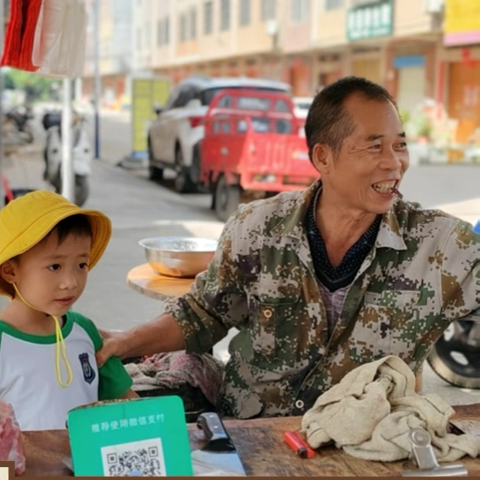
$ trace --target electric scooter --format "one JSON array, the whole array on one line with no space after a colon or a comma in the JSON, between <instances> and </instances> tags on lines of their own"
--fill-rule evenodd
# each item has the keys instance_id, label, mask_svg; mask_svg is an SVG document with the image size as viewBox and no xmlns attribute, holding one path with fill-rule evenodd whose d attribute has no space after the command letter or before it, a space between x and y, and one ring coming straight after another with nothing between
<instances>
[{"instance_id":1,"label":"electric scooter","mask_svg":"<svg viewBox=\"0 0 480 480\"><path fill-rule=\"evenodd\" d=\"M93 153L91 143L88 134L86 120L82 115L74 114L74 119L72 125L72 152L73 168L75 177L74 181L75 189L75 202L78 206L82 206L86 201L90 192L89 176L91 172L91 165L93 158ZM46 113L42 119L42 123L47 133L46 145L44 151L45 168L44 177L55 189L57 193L61 193L62 189L62 177L61 173L62 155L61 124L61 113L57 111Z\"/></svg>"}]
</instances>

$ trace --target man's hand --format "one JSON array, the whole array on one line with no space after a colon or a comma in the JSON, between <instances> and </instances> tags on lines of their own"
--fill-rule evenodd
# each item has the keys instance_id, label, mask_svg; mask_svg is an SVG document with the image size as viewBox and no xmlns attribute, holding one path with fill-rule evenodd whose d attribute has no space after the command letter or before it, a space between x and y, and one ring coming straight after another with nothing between
<instances>
[{"instance_id":1,"label":"man's hand","mask_svg":"<svg viewBox=\"0 0 480 480\"><path fill-rule=\"evenodd\" d=\"M96 357L98 366L102 366L111 356L115 356L121 359L150 355L161 352L167 352L183 350L185 345L182 331L176 321L171 315L164 313L152 321L144 323L125 331L109 331L99 330L100 334L104 340L104 346L96 353Z\"/></svg>"},{"instance_id":2,"label":"man's hand","mask_svg":"<svg viewBox=\"0 0 480 480\"><path fill-rule=\"evenodd\" d=\"M122 359L126 357L123 352L128 342L128 335L126 332L116 331L108 331L99 329L99 332L102 337L104 342L102 348L96 352L96 357L97 363L100 368L111 356L116 356Z\"/></svg>"}]
</instances>

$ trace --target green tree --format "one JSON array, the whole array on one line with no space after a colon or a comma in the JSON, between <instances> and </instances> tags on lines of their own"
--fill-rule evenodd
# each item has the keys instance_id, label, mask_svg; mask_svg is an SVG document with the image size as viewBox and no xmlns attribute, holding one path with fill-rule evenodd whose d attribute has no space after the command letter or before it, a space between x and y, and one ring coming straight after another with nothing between
<instances>
[{"instance_id":1,"label":"green tree","mask_svg":"<svg viewBox=\"0 0 480 480\"><path fill-rule=\"evenodd\" d=\"M30 72L9 68L11 69L5 70L4 81L5 88L24 90L26 92L28 100L32 101L40 99L47 99L52 91L52 85L58 83L58 80L47 78Z\"/></svg>"}]
</instances>

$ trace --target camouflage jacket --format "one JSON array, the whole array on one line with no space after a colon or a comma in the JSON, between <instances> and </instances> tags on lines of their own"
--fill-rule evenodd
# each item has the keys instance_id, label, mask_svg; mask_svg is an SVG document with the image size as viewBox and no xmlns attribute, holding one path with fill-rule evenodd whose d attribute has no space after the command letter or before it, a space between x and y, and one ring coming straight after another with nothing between
<instances>
[{"instance_id":1,"label":"camouflage jacket","mask_svg":"<svg viewBox=\"0 0 480 480\"><path fill-rule=\"evenodd\" d=\"M276 197L243 205L228 221L222 233L218 249L207 270L198 275L188 295L167 300L166 310L176 318L183 332L188 352L204 353L226 335L231 326L240 329L229 345L231 357L226 367L220 406L225 413L241 418L260 416L301 415L312 406L317 397L355 367L391 354L400 356L416 373L421 367L431 347L452 320L468 316L480 321L480 236L474 233L471 225L437 210L424 210L417 204L398 200L383 217L375 246L363 263L346 296L343 309L332 335L328 338L326 312L317 281L304 225L307 209L318 186L317 182L304 192L285 192Z\"/></svg>"}]
</instances>

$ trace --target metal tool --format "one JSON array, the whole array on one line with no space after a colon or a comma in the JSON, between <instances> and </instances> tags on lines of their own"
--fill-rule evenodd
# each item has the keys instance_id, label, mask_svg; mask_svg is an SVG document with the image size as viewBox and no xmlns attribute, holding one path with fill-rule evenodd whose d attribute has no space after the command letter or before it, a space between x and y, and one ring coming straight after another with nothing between
<instances>
[{"instance_id":1,"label":"metal tool","mask_svg":"<svg viewBox=\"0 0 480 480\"><path fill-rule=\"evenodd\" d=\"M246 475L244 468L239 458L234 445L227 432L220 418L216 413L210 412L200 414L197 420L197 424L198 428L202 429L208 442L202 449L193 451L191 455L194 465L196 461L204 465L210 465L213 469L225 472L231 472L238 475Z\"/></svg>"},{"instance_id":2,"label":"metal tool","mask_svg":"<svg viewBox=\"0 0 480 480\"><path fill-rule=\"evenodd\" d=\"M410 431L409 438L412 444L412 455L416 464L419 469L402 472L402 476L410 477L439 476L468 476L468 471L462 464L440 466L437 461L435 454L431 445L431 438L428 432L421 428L417 428Z\"/></svg>"}]
</instances>

